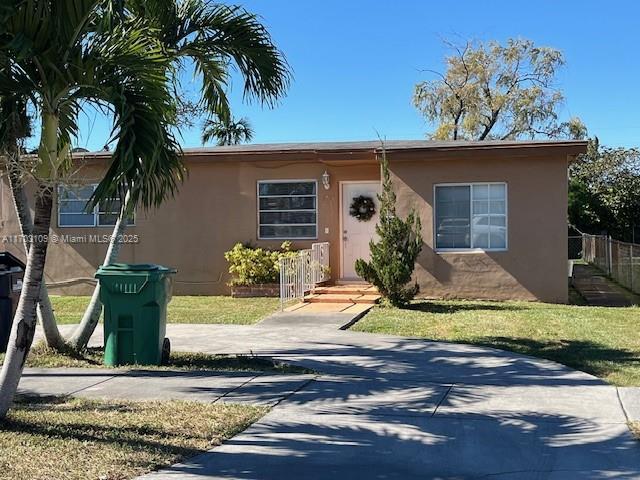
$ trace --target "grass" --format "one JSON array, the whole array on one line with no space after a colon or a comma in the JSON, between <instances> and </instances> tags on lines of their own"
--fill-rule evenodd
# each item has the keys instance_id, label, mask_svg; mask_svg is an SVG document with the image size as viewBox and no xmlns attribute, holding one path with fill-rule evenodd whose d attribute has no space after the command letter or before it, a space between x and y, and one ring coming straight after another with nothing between
<instances>
[{"instance_id":1,"label":"grass","mask_svg":"<svg viewBox=\"0 0 640 480\"><path fill-rule=\"evenodd\" d=\"M4 479L59 480L123 480L175 463L221 444L225 440L239 433L266 413L267 408L244 405L199 403L179 401L150 402L101 401L53 397L53 398L24 400L17 403L6 420L0 422L0 477Z\"/></svg>"},{"instance_id":2,"label":"grass","mask_svg":"<svg viewBox=\"0 0 640 480\"><path fill-rule=\"evenodd\" d=\"M640 336L637 329L640 324L640 308L591 307L582 305L563 305L527 302L435 301L416 301L407 309L376 307L352 328L357 331L397 335L494 347L515 352L552 360L597 376L612 384L623 386L640 386Z\"/></svg>"},{"instance_id":3,"label":"grass","mask_svg":"<svg viewBox=\"0 0 640 480\"><path fill-rule=\"evenodd\" d=\"M167 321L171 323L218 324L254 324L275 311L280 303L278 298L234 298L227 296L174 296L168 306ZM84 311L90 300L90 296L50 296L54 308L58 324L70 324L79 323Z\"/></svg>"},{"instance_id":4,"label":"grass","mask_svg":"<svg viewBox=\"0 0 640 480\"><path fill-rule=\"evenodd\" d=\"M276 361L266 357L242 355L217 355L204 353L186 352L171 352L168 364L160 366L142 366L136 365L117 367L122 368L198 371L196 370L225 371L253 371L288 374L297 374L312 373L311 370ZM99 347L88 348L80 355L71 350L61 353L48 348L44 343L39 343L32 348L27 359L26 366L36 368L54 368L63 367L86 368L110 368L102 365L103 348ZM0 354L0 366L4 359L4 354Z\"/></svg>"}]
</instances>

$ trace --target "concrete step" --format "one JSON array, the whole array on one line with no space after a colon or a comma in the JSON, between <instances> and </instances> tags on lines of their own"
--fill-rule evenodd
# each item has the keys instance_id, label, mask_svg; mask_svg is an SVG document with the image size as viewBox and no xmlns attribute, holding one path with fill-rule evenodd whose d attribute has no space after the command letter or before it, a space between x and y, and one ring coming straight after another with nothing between
<instances>
[{"instance_id":1,"label":"concrete step","mask_svg":"<svg viewBox=\"0 0 640 480\"><path fill-rule=\"evenodd\" d=\"M337 279L339 280L335 280L335 285L341 286L348 285L361 285L359 286L366 285L370 285L370 283L369 283L364 280L342 279Z\"/></svg>"},{"instance_id":2,"label":"concrete step","mask_svg":"<svg viewBox=\"0 0 640 480\"><path fill-rule=\"evenodd\" d=\"M335 294L358 295L378 294L377 288L369 284L352 284L348 285L344 285L326 286L317 287L313 289L312 293L319 294Z\"/></svg>"},{"instance_id":3,"label":"concrete step","mask_svg":"<svg viewBox=\"0 0 640 480\"><path fill-rule=\"evenodd\" d=\"M311 303L343 303L366 304L373 304L377 303L381 296L377 294L328 294L318 294L314 293L304 297L304 302Z\"/></svg>"}]
</instances>

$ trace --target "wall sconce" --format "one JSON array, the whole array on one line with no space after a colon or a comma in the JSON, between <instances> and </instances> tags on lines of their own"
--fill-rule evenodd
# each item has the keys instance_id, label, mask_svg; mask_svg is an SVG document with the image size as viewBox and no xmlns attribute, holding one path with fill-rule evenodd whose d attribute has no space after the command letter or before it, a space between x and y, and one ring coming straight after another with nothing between
<instances>
[{"instance_id":1,"label":"wall sconce","mask_svg":"<svg viewBox=\"0 0 640 480\"><path fill-rule=\"evenodd\" d=\"M325 190L329 190L330 188L330 177L329 173L325 170L321 177L322 179L322 183L324 187Z\"/></svg>"}]
</instances>

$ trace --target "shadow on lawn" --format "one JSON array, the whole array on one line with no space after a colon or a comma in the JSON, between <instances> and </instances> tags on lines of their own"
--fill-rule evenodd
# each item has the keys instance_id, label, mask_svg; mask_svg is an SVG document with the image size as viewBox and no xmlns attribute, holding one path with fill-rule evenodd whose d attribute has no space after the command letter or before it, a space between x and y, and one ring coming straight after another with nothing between
<instances>
[{"instance_id":1,"label":"shadow on lawn","mask_svg":"<svg viewBox=\"0 0 640 480\"><path fill-rule=\"evenodd\" d=\"M139 424L121 425L101 424L91 421L92 415L103 419L113 414L135 414L138 408L135 404L114 401L105 403L91 401L77 402L70 401L67 396L44 396L22 395L15 404L14 411L38 412L38 417L26 419L17 418L13 415L6 419L0 420L0 431L32 436L36 441L46 441L50 438L108 445L124 451L128 449L146 452L151 455L165 454L173 462L201 453L205 449L189 446L183 442L176 442L172 438L176 433L169 424L153 426L145 422ZM191 433L189 437L201 440L208 440L200 434ZM146 469L161 465L142 465ZM84 420L79 419L78 414L86 415ZM242 425L237 431L241 430L248 425ZM145 415L141 410L138 415Z\"/></svg>"},{"instance_id":2,"label":"shadow on lawn","mask_svg":"<svg viewBox=\"0 0 640 480\"><path fill-rule=\"evenodd\" d=\"M169 370L173 369L189 371L209 370L218 371L266 372L288 374L299 374L314 373L310 370L280 362L268 357L249 355L221 355L192 352L172 352L168 362L160 366L121 365L117 368L124 369L147 369L156 370L160 369ZM79 353L69 348L59 352L48 348L41 342L32 349L26 366L40 368L71 367L104 367L103 362L104 349L100 347L90 347Z\"/></svg>"},{"instance_id":3,"label":"shadow on lawn","mask_svg":"<svg viewBox=\"0 0 640 480\"><path fill-rule=\"evenodd\" d=\"M551 340L543 341L526 338L498 336L488 336L469 341L461 340L461 342L476 345L482 345L536 357L545 358L594 375L603 378L624 368L640 367L640 356L635 352L623 349L609 347L592 341L576 340Z\"/></svg>"},{"instance_id":4,"label":"shadow on lawn","mask_svg":"<svg viewBox=\"0 0 640 480\"><path fill-rule=\"evenodd\" d=\"M488 311L518 311L527 309L528 307L522 305L511 303L498 303L476 302L464 302L446 303L442 301L428 301L426 300L413 303L403 308L403 310L407 310L418 311L426 313L441 314L450 314L462 311L479 311L483 310Z\"/></svg>"}]
</instances>

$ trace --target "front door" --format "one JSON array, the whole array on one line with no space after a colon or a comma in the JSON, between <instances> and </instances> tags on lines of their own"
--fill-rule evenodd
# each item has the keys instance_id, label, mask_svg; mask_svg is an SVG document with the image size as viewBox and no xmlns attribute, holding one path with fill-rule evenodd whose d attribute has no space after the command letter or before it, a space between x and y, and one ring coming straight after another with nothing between
<instances>
[{"instance_id":1,"label":"front door","mask_svg":"<svg viewBox=\"0 0 640 480\"><path fill-rule=\"evenodd\" d=\"M345 182L341 184L342 192L342 205L341 209L342 221L342 279L355 280L360 279L355 271L355 261L361 258L366 260L370 259L369 244L370 240L375 237L375 226L378 220L379 201L377 196L380 192L380 181L365 181L361 182ZM375 205L375 212L369 220L359 219L352 215L350 211L355 198L362 196L371 198Z\"/></svg>"}]
</instances>

